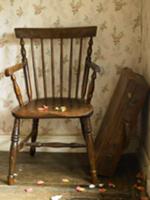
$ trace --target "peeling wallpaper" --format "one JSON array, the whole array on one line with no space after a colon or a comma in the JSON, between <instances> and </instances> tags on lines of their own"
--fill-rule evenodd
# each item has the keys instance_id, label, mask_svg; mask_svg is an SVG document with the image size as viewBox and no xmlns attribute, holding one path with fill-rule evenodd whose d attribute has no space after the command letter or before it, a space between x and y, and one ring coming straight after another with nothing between
<instances>
[{"instance_id":1,"label":"peeling wallpaper","mask_svg":"<svg viewBox=\"0 0 150 200\"><path fill-rule=\"evenodd\" d=\"M75 26L98 25L98 32L94 42L93 61L102 66L102 70L101 75L97 77L95 92L93 99L94 110L95 110L92 120L95 135L100 124L119 76L121 68L126 67L130 67L134 69L140 68L141 62L141 1L137 0L20 0L0 0L0 79L0 111L1 115L0 120L0 134L5 135L10 134L12 127L12 121L13 119L10 112L13 107L17 105L17 102L14 95L10 80L3 76L3 71L7 66L12 65L20 61L20 47L17 40L14 35L14 27L54 27ZM41 122L40 131L44 136L48 132L54 134L56 131L56 135L65 135L70 132L74 135L80 131L80 127L79 122L75 122L70 120L64 120L66 125L58 121L47 121L45 124ZM23 120L22 122L25 128L24 132L29 131L30 127ZM23 80L19 76L20 81ZM59 122L60 126L58 126L58 122Z\"/></svg>"}]
</instances>

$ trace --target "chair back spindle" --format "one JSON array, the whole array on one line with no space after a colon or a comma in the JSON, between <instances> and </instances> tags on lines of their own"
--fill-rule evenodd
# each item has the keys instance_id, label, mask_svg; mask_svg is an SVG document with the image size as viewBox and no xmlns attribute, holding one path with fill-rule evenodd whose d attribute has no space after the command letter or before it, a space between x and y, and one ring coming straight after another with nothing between
<instances>
[{"instance_id":1,"label":"chair back spindle","mask_svg":"<svg viewBox=\"0 0 150 200\"><path fill-rule=\"evenodd\" d=\"M34 49L33 44L33 39L30 39L31 47L32 62L33 68L34 78L35 90L36 94L36 98L39 99L38 83L37 77L37 73L35 63Z\"/></svg>"},{"instance_id":2,"label":"chair back spindle","mask_svg":"<svg viewBox=\"0 0 150 200\"><path fill-rule=\"evenodd\" d=\"M51 83L52 87L51 86L52 90L52 97L55 98L55 82L54 67L54 56L53 43L53 39L51 39L50 42L51 56L51 81L52 79Z\"/></svg>"},{"instance_id":3,"label":"chair back spindle","mask_svg":"<svg viewBox=\"0 0 150 200\"><path fill-rule=\"evenodd\" d=\"M47 97L47 91L46 78L46 70L45 66L44 53L43 39L40 39L41 47L41 54L42 64L42 68L43 82L44 96L46 99Z\"/></svg>"},{"instance_id":4,"label":"chair back spindle","mask_svg":"<svg viewBox=\"0 0 150 200\"><path fill-rule=\"evenodd\" d=\"M62 99L63 95L63 40L61 37L60 42L60 96Z\"/></svg>"},{"instance_id":5,"label":"chair back spindle","mask_svg":"<svg viewBox=\"0 0 150 200\"><path fill-rule=\"evenodd\" d=\"M82 52L82 46L83 40L84 39L80 38L80 42L79 53L78 65L77 74L76 90L75 97L78 98L79 84L80 80L81 66Z\"/></svg>"},{"instance_id":6,"label":"chair back spindle","mask_svg":"<svg viewBox=\"0 0 150 200\"><path fill-rule=\"evenodd\" d=\"M69 88L68 86L68 98L71 98L71 94L72 82L72 69L73 55L73 40L71 37L70 42L70 52L69 67L69 75L68 82L69 80L68 84Z\"/></svg>"}]
</instances>

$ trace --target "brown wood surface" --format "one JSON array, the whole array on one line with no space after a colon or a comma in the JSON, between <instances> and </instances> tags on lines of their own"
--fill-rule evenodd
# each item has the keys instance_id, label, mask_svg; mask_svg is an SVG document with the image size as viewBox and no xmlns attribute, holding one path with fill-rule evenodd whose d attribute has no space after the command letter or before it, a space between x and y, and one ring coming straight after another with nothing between
<instances>
[{"instance_id":1,"label":"brown wood surface","mask_svg":"<svg viewBox=\"0 0 150 200\"><path fill-rule=\"evenodd\" d=\"M7 68L6 70L5 68L5 76L10 76L17 71L21 69L23 69L23 65L24 64L21 63L17 64Z\"/></svg>"},{"instance_id":2,"label":"brown wood surface","mask_svg":"<svg viewBox=\"0 0 150 200\"><path fill-rule=\"evenodd\" d=\"M34 47L33 44L33 39L31 39L31 47L32 61L33 68L34 78L35 89L36 95L37 100L39 97L38 84L37 76L38 77L37 75L35 63Z\"/></svg>"},{"instance_id":3,"label":"brown wood surface","mask_svg":"<svg viewBox=\"0 0 150 200\"><path fill-rule=\"evenodd\" d=\"M82 148L87 146L85 144L73 143L66 143L56 142L46 143L34 142L30 143L29 142L25 143L26 146L37 147L46 147L61 148L69 148L67 147L76 148Z\"/></svg>"},{"instance_id":4,"label":"brown wood surface","mask_svg":"<svg viewBox=\"0 0 150 200\"><path fill-rule=\"evenodd\" d=\"M98 174L107 176L112 175L115 171L120 158L131 137L134 132L136 125L138 115L141 110L143 106L147 95L149 91L149 87L143 77L133 72L131 69L127 68L123 69L119 80L114 92L99 130L95 141L96 155Z\"/></svg>"},{"instance_id":5,"label":"brown wood surface","mask_svg":"<svg viewBox=\"0 0 150 200\"><path fill-rule=\"evenodd\" d=\"M54 99L55 95L55 81L54 68L54 52L53 45L54 47L53 43L53 39L51 39L50 42L51 56L51 74L52 84L51 82L52 88L52 96Z\"/></svg>"},{"instance_id":6,"label":"brown wood surface","mask_svg":"<svg viewBox=\"0 0 150 200\"><path fill-rule=\"evenodd\" d=\"M48 98L46 99L32 100L31 102L24 105L25 106L15 108L12 112L15 117L22 118L64 118L62 117L66 118L71 117L69 118L74 118L86 116L90 116L93 112L93 108L91 104L87 104L87 103L81 100L73 99L68 100L67 98L54 98L56 99L50 98ZM65 106L66 107L66 111L62 112L63 111L58 111L56 110L58 106L60 108L61 106ZM48 106L48 109L40 111L39 108L43 108L44 105Z\"/></svg>"},{"instance_id":7,"label":"brown wood surface","mask_svg":"<svg viewBox=\"0 0 150 200\"><path fill-rule=\"evenodd\" d=\"M70 42L70 57L69 68L69 72L68 87L68 98L71 98L71 94L72 82L72 67L73 53L73 40L71 37Z\"/></svg>"},{"instance_id":8,"label":"brown wood surface","mask_svg":"<svg viewBox=\"0 0 150 200\"><path fill-rule=\"evenodd\" d=\"M21 50L22 62L24 65L23 72L24 70L24 78L27 94L29 102L32 98L32 89L30 76L28 62L26 55L25 43L23 38L21 38L20 41Z\"/></svg>"},{"instance_id":9,"label":"brown wood surface","mask_svg":"<svg viewBox=\"0 0 150 200\"><path fill-rule=\"evenodd\" d=\"M19 86L16 80L16 76L13 74L12 76L11 74L11 79L13 83L14 90L16 95L16 97L18 101L20 106L24 106L22 105L24 104L22 94Z\"/></svg>"},{"instance_id":10,"label":"brown wood surface","mask_svg":"<svg viewBox=\"0 0 150 200\"><path fill-rule=\"evenodd\" d=\"M89 37L96 36L96 32L97 28L96 26L92 26L88 27L74 27L56 28L15 28L16 37L21 38L72 38Z\"/></svg>"}]
</instances>

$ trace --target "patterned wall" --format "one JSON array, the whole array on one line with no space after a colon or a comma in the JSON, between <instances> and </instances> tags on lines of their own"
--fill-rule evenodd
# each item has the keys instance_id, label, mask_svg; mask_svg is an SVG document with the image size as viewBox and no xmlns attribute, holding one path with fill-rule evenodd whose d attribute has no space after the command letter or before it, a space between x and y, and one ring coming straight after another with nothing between
<instances>
[{"instance_id":1,"label":"patterned wall","mask_svg":"<svg viewBox=\"0 0 150 200\"><path fill-rule=\"evenodd\" d=\"M134 69L138 68L141 64L141 52L140 48L141 44L141 2L138 0L20 0L0 0L0 20L1 24L0 33L0 99L0 111L1 115L0 120L0 134L9 134L12 127L12 118L10 111L17 103L12 89L10 80L3 77L3 70L8 66L20 61L19 48L18 42L15 38L14 33L14 27L50 27L73 26L98 25L98 33L95 41L95 45L93 57L94 61L102 66L102 71L96 83L96 91L93 100L95 111L92 122L95 134L102 119L115 86L119 76L121 68L126 67L131 67ZM57 127L56 134L66 134L72 129L75 135L79 130L79 122L75 123L69 120L64 120L67 126L63 126L63 122L58 128L54 121L45 123L48 125L41 123L41 131L44 135L48 132L54 133L54 127ZM31 127L26 126L27 129Z\"/></svg>"}]
</instances>

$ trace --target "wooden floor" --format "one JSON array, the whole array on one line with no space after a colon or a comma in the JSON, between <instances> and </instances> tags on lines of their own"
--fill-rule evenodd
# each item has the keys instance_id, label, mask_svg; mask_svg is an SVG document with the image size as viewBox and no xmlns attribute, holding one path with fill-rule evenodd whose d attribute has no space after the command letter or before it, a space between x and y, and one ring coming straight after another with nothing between
<instances>
[{"instance_id":1,"label":"wooden floor","mask_svg":"<svg viewBox=\"0 0 150 200\"><path fill-rule=\"evenodd\" d=\"M94 189L89 189L89 180L90 180L88 163L87 159L87 155L84 153L70 153L72 154L64 153L37 153L35 157L30 157L29 153L20 153L17 163L17 171L16 169L17 177L16 186L7 186L6 181L8 166L8 152L0 152L0 200L2 196L5 199L4 193L14 188L20 191L22 187L22 192L24 193L24 188L29 187L36 188L32 194L36 195L36 190L41 191L41 195L43 190L45 190L45 196L42 195L42 200L50 199L47 195L46 191L51 191L51 193L59 193L61 192L67 194L73 194L61 200L67 199L74 200L82 199L97 200L101 199L107 200L112 199L117 200L135 199L139 200L141 192L134 188L134 186L137 182L136 176L139 171L138 163L135 154L125 155L121 160L115 173L113 177L99 177L99 183L104 183L104 187L107 191L102 194L99 190L98 186ZM85 191L81 193L76 192L76 186L81 186L85 188ZM41 186L37 186L37 181L40 180L45 181L41 189ZM109 185L111 181L116 187L112 189ZM69 183L65 183L61 180L65 178L69 180ZM17 200L17 194L15 190L14 199ZM40 194L38 194L38 200ZM14 190L12 190L13 195ZM35 199L35 196L32 198ZM12 195L11 198L13 200Z\"/></svg>"}]
</instances>

